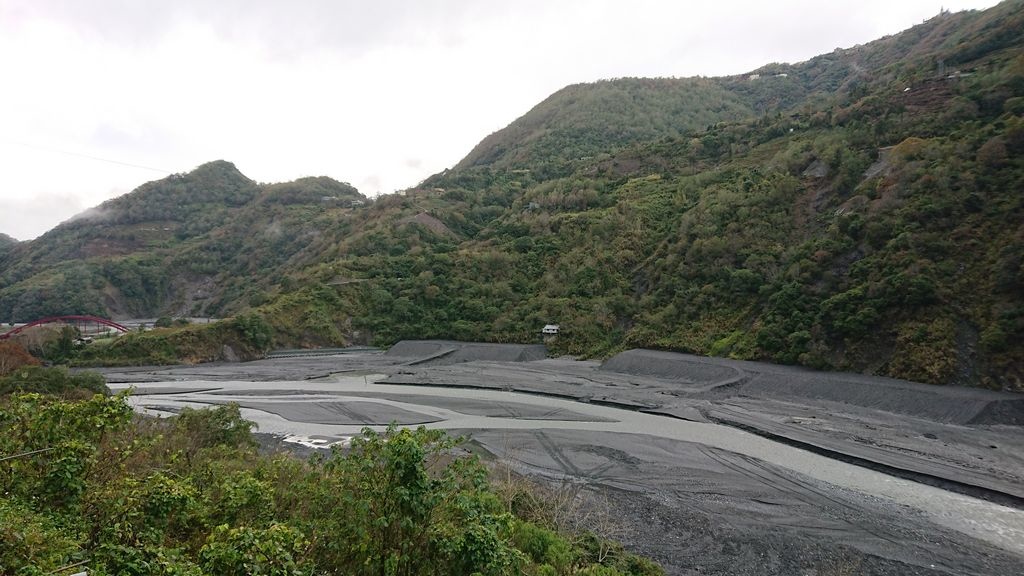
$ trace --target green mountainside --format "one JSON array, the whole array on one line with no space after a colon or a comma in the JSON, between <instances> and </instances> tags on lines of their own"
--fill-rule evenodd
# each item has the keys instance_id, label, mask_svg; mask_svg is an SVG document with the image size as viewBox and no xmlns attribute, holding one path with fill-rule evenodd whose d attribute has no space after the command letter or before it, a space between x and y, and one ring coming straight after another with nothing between
<instances>
[{"instance_id":1,"label":"green mountainside","mask_svg":"<svg viewBox=\"0 0 1024 576\"><path fill-rule=\"evenodd\" d=\"M327 179L305 179L287 184L257 186L224 161L154 183L99 208L99 219L115 204L119 215L104 228L72 222L0 255L0 313L18 321L52 312L91 311L117 315L228 315L254 309L273 326L275 346L388 342L407 337L532 341L545 323L562 324L555 351L600 357L626 347L653 347L881 374L927 382L1024 389L1024 218L1020 193L1024 179L1024 2L1013 0L982 12L944 13L903 33L799 63L768 65L747 75L725 78L612 80L563 88L505 129L488 136L461 163L401 195L383 196L370 204L349 187Z\"/></svg>"},{"instance_id":2,"label":"green mountainside","mask_svg":"<svg viewBox=\"0 0 1024 576\"><path fill-rule=\"evenodd\" d=\"M175 175L145 184L129 194L107 202L64 223L34 241L21 243L0 254L0 321L24 321L52 314L87 313L121 317L212 315L238 309L239 286L253 287L274 283L274 277L249 277L257 271L270 275L283 260L308 247L325 215L334 223L344 219L353 200L366 201L353 187L327 178L305 178L286 184L260 185L243 176L230 162L210 162L187 174Z\"/></svg>"},{"instance_id":3,"label":"green mountainside","mask_svg":"<svg viewBox=\"0 0 1024 576\"><path fill-rule=\"evenodd\" d=\"M5 234L0 233L0 255L12 249L15 245L19 244L17 240Z\"/></svg>"},{"instance_id":4,"label":"green mountainside","mask_svg":"<svg viewBox=\"0 0 1024 576\"><path fill-rule=\"evenodd\" d=\"M539 170L542 177L560 174L573 161L604 153L611 148L668 136L680 136L719 122L743 120L757 114L742 94L728 89L721 80L713 79L622 79L569 86L552 95L506 128L485 138L455 167L455 171L475 166L489 166L493 168Z\"/></svg>"}]
</instances>

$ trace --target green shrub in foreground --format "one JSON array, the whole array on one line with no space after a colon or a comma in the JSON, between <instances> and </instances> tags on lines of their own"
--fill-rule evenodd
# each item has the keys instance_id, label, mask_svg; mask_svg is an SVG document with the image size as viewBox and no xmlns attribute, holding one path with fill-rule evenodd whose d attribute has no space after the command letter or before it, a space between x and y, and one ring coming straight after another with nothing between
<instances>
[{"instance_id":1,"label":"green shrub in foreground","mask_svg":"<svg viewBox=\"0 0 1024 576\"><path fill-rule=\"evenodd\" d=\"M232 575L236 574L471 575L551 574L658 575L661 569L622 552L597 561L587 538L574 538L515 516L512 504L495 493L479 460L460 454L457 441L439 431L390 428L381 433L366 429L346 448L306 461L286 455L261 456L236 404L190 411L165 420L135 417L123 396L96 395L86 400L67 400L43 394L16 394L0 397L0 457L27 454L0 462L0 574L42 574L80 562L92 575L125 574Z\"/></svg>"},{"instance_id":2,"label":"green shrub in foreground","mask_svg":"<svg viewBox=\"0 0 1024 576\"><path fill-rule=\"evenodd\" d=\"M23 366L4 377L0 377L0 396L14 392L32 392L58 395L78 391L86 393L109 394L110 390L106 386L104 378L99 374L92 372L71 373L65 368L47 368L39 366Z\"/></svg>"}]
</instances>

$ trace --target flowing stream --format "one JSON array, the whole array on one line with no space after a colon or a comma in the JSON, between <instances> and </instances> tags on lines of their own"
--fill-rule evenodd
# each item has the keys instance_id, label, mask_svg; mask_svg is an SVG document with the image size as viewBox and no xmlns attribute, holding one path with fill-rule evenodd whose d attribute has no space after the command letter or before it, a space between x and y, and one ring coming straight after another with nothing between
<instances>
[{"instance_id":1,"label":"flowing stream","mask_svg":"<svg viewBox=\"0 0 1024 576\"><path fill-rule=\"evenodd\" d=\"M655 437L698 444L749 456L826 483L915 509L938 524L1024 556L1024 511L887 475L782 444L740 430L716 424L693 422L609 407L519 393L471 389L375 384L379 376L338 377L299 382L182 381L141 384L131 401L138 411L165 416L185 406L200 407L238 401L244 417L257 423L259 432L282 435L315 445L348 439L367 426L381 430L391 421L443 429L474 430L564 430L606 432ZM325 410L338 410L340 405L343 415L324 419ZM495 407L504 407L503 415L493 415Z\"/></svg>"}]
</instances>

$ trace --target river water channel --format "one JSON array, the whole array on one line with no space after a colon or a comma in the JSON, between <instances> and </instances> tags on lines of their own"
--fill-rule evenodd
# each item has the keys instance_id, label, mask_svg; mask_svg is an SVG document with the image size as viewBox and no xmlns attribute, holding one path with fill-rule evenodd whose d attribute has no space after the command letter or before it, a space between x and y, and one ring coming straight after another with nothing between
<instances>
[{"instance_id":1,"label":"river water channel","mask_svg":"<svg viewBox=\"0 0 1024 576\"><path fill-rule=\"evenodd\" d=\"M139 384L130 400L138 411L165 417L182 408L237 402L244 417L257 423L259 432L283 436L288 440L321 447L348 439L367 426L380 430L390 422L451 430L482 438L487 449L539 470L597 481L626 490L644 490L647 483L664 487L666 481L605 462L597 475L587 476L599 467L577 462L551 442L550 437L567 438L566 434L602 438L601 444L629 454L646 454L645 458L671 460L681 449L668 448L651 457L651 447L661 440L677 442L670 446L690 446L728 465L722 454L751 470L750 462L764 463L796 475L758 475L766 482L799 484L801 476L815 480L817 488L806 488L820 494L822 485L895 504L942 526L1024 557L1024 511L887 475L828 458L721 425L688 421L597 405L512 392L379 384L377 374L291 382L191 381L146 382ZM542 432L541 450L521 445L509 450L506 441L520 431ZM122 389L132 384L112 385Z\"/></svg>"}]
</instances>

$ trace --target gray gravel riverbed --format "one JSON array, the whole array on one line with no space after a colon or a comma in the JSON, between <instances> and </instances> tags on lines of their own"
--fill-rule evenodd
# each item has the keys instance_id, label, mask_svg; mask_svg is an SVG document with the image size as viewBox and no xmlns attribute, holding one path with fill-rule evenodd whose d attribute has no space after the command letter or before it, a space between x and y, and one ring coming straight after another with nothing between
<instances>
[{"instance_id":1,"label":"gray gravel riverbed","mask_svg":"<svg viewBox=\"0 0 1024 576\"><path fill-rule=\"evenodd\" d=\"M1024 573L1024 513L1013 499L1022 484L1022 428L1016 424L964 422L1013 397L972 395L975 406L953 410L925 407L924 414L907 415L905 407L930 391L899 383L903 412L887 411L876 397L866 406L794 391L795 384L767 386L754 370L772 371L767 365L711 365L680 355L679 374L629 374L592 363L561 360L505 361L515 350L495 360L445 363L435 344L428 359L370 353L190 367L106 371L113 388L138 382L132 401L140 411L169 415L183 407L236 402L261 431L308 446L322 446L350 437L365 425L383 427L392 421L447 429L468 435L480 449L511 464L517 471L552 485L574 486L582 499L600 503L617 523L615 535L632 549L658 559L670 574L973 574L1006 575ZM958 482L958 492L915 481L828 456L844 449L861 457L893 460ZM999 504L960 493L974 485L1009 500ZM730 418L765 428L757 434L715 422ZM729 394L760 379L764 394ZM784 441L788 436L829 449L817 452ZM795 378L804 387L817 373L802 371Z\"/></svg>"}]
</instances>

